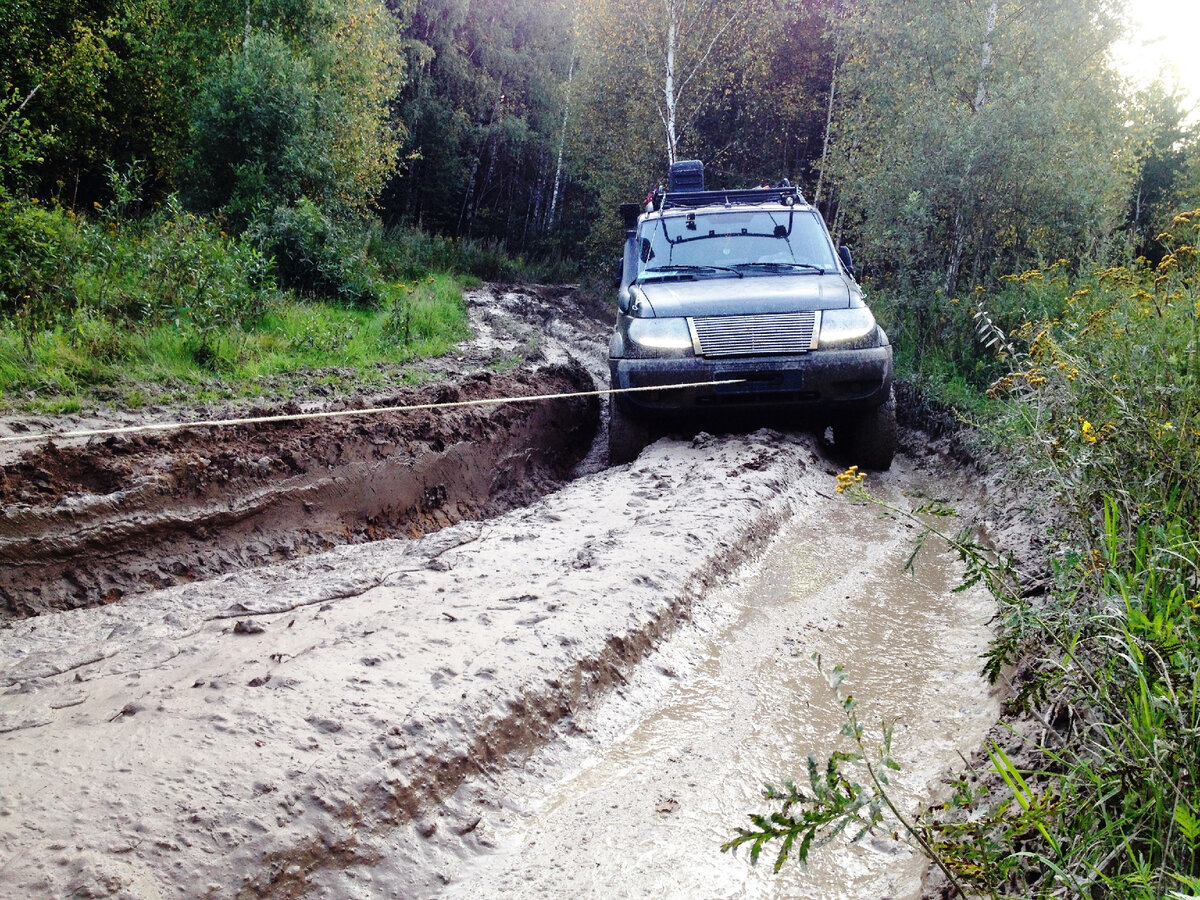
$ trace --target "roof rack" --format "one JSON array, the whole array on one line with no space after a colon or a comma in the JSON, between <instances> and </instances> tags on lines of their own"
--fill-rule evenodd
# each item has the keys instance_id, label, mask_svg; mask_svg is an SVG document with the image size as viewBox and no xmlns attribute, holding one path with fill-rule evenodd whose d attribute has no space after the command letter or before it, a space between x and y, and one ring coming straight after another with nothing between
<instances>
[{"instance_id":1,"label":"roof rack","mask_svg":"<svg viewBox=\"0 0 1200 900\"><path fill-rule=\"evenodd\" d=\"M742 205L772 203L781 203L788 205L806 202L799 189L793 186L784 187L765 187L748 189L664 192L656 191L651 198L655 211L681 207L691 207L715 205Z\"/></svg>"}]
</instances>

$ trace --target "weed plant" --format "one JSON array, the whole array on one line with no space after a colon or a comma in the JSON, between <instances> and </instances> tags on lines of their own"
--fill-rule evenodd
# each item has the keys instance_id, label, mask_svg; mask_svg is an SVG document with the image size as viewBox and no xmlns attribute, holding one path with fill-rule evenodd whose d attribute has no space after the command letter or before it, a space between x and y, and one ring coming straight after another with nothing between
<instances>
[{"instance_id":1,"label":"weed plant","mask_svg":"<svg viewBox=\"0 0 1200 900\"><path fill-rule=\"evenodd\" d=\"M1190 894L1200 873L1200 697L1200 537L1200 384L1196 360L1200 297L1196 244L1200 231L1200 210L1178 216L1170 232L1158 237L1170 251L1159 263L1107 268L1069 283L1060 271L1032 271L1011 280L1033 295L1056 297L1060 312L1002 330L980 304L975 317L981 333L1010 367L990 390L1005 401L1006 416L1000 426L1064 512L1063 550L1053 562L1054 590L1044 603L1011 598L988 665L994 674L1005 664L1024 662L1029 672L1013 700L1017 707L1048 724L1046 742L1036 748L1039 766L1024 770L997 747L991 757L1013 800L994 807L988 817L951 828L950 854L983 893L1017 896L1159 897ZM1019 865L989 865L1007 856Z\"/></svg>"},{"instance_id":2,"label":"weed plant","mask_svg":"<svg viewBox=\"0 0 1200 900\"><path fill-rule=\"evenodd\" d=\"M990 783L959 779L954 797L942 810L902 825L963 894L997 898L1167 898L1200 896L1200 452L1200 387L1197 354L1200 317L1199 210L1178 216L1169 232L1158 237L1169 251L1160 262L1108 268L1072 279L1062 263L1013 277L1006 285L1000 305L1040 312L1007 326L981 297L974 301L973 327L1005 370L988 389L1003 414L993 427L1032 477L1055 498L1062 515L1048 590L1029 594L1007 576L1000 561L982 555L964 538L944 535L968 562L969 578L985 580L1002 605L1001 621L984 670L991 676L1019 672L1010 711L1038 724L1026 738L988 748ZM803 838L803 824L837 812L859 823L864 809L878 811L888 786L872 782L866 789L800 798L798 792L769 794L774 811L755 817L734 841L761 849L765 841ZM862 733L851 717L857 749L838 762L864 764ZM839 475L839 489L860 490L858 472Z\"/></svg>"}]
</instances>

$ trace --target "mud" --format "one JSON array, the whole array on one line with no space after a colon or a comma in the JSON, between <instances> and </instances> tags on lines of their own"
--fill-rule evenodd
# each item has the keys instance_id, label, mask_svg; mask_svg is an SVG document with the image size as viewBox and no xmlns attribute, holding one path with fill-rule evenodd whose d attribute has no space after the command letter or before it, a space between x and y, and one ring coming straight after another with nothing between
<instances>
[{"instance_id":1,"label":"mud","mask_svg":"<svg viewBox=\"0 0 1200 900\"><path fill-rule=\"evenodd\" d=\"M468 833L478 812L443 807L468 776L505 770L553 737L555 727L630 678L640 659L687 618L691 605L764 543L823 474L810 443L767 431L735 440L663 444L647 450L637 467L582 477L528 508L480 523L461 523L415 541L386 540L153 593L110 605L12 622L0 643L0 751L10 763L0 775L0 844L5 850L5 891L11 896L67 896L84 886L99 896L294 896L311 893L349 867L389 862L407 872L400 897L439 883L438 862L423 859L427 837ZM399 848L398 832L416 842Z\"/></svg>"},{"instance_id":2,"label":"mud","mask_svg":"<svg viewBox=\"0 0 1200 900\"><path fill-rule=\"evenodd\" d=\"M107 522L102 510L158 490L177 509L230 507L278 487L282 494L248 518L199 527L189 519L143 555L148 565L118 601L0 622L0 892L0 897L421 897L489 895L503 882L488 860L514 840L509 829L605 746L608 722L631 723L705 663L695 634L769 657L785 638L815 642L837 622L862 622L866 643L841 652L870 658L887 644L865 597L884 604L904 582L850 564L857 544L885 568L898 560L905 535L873 536L879 513L832 493L837 464L810 434L772 430L660 440L629 465L604 469L603 427L594 407L536 414L506 408L447 420L343 425L338 446L309 431L272 430L208 474L220 445L209 443L204 468L148 439L111 447L79 443L15 461L4 515L54 523L96 567L83 593L105 587L104 545L69 524L73 509ZM470 298L476 336L446 373L459 397L499 389L542 393L548 383L603 382L606 315L565 292L492 287ZM816 541L803 564L828 579L837 603L765 613L779 620L770 640L751 628L725 642L729 588L781 533L823 532L834 524L849 541ZM954 464L948 444L908 431L904 443L910 460L879 480L894 499L919 484L940 486L939 500L976 502L997 485ZM415 509L372 523L362 517L365 471L379 467L390 498L427 457L431 481L379 509ZM979 635L950 629L941 637L946 667L983 708L989 689L962 676ZM164 561L202 557L215 554L211 567L172 572ZM326 493L308 510L301 499L309 477ZM427 484L449 485L462 475L462 489L428 499ZM305 472L289 468L280 444L307 459ZM62 583L87 580L68 573L68 547L58 557ZM935 718L932 705L918 702L904 716ZM582 895L614 896L601 876ZM470 458L463 446L493 439L492 449ZM967 732L953 711L937 728ZM295 537L316 520L312 547ZM636 875L627 875L626 894L642 895ZM513 370L474 378L480 365ZM213 551L227 532L243 543ZM693 806L682 792L658 800ZM926 778L905 796L928 796ZM568 878L553 888L577 895ZM184 462L154 469L155 458ZM143 456L118 452L141 443ZM671 776L687 779L687 760ZM939 765L934 753L917 770ZM605 844L615 859L628 850Z\"/></svg>"},{"instance_id":3,"label":"mud","mask_svg":"<svg viewBox=\"0 0 1200 900\"><path fill-rule=\"evenodd\" d=\"M137 593L294 558L342 544L421 534L462 520L485 518L525 504L560 486L588 454L600 423L600 402L593 397L552 401L116 437L37 446L0 462L0 617L19 617L115 602ZM332 409L379 407L591 391L607 377L597 349L611 314L570 289L493 289L476 292L468 298L477 336L455 356L426 364L425 375L439 379L429 387L322 402L239 409L176 411L182 421L287 414ZM0 433L47 431L48 422L8 417ZM57 431L99 426L110 422L76 418L57 423ZM500 364L520 367L506 375L479 369ZM143 424L125 414L110 421Z\"/></svg>"},{"instance_id":4,"label":"mud","mask_svg":"<svg viewBox=\"0 0 1200 900\"><path fill-rule=\"evenodd\" d=\"M802 514L783 527L760 558L693 607L692 621L641 666L632 682L593 711L575 716L572 737L549 746L505 781L495 808L484 813L495 847L465 860L441 898L529 898L551 896L761 898L917 898L928 864L914 847L891 838L887 827L857 843L844 839L813 850L806 867L793 862L774 875L769 847L757 866L749 864L744 849L732 854L716 852L754 812L767 811L760 786L789 779L806 785L805 758L855 749L841 732L847 718L825 675L840 665L847 675L842 697L853 694L869 746L882 741L881 719L894 726L893 754L901 768L891 778L892 799L910 816L939 793L941 776L977 747L999 714L999 697L977 672L996 604L982 587L960 591L958 558L933 544L905 570L912 547L912 523L885 516L865 516L853 503L818 502L821 525ZM910 501L897 490L963 506L973 493L937 474L941 467L903 457L889 474L872 478L874 494L899 507Z\"/></svg>"},{"instance_id":5,"label":"mud","mask_svg":"<svg viewBox=\"0 0 1200 900\"><path fill-rule=\"evenodd\" d=\"M235 569L281 561L339 545L400 535L415 536L462 520L490 516L530 502L558 486L590 448L600 415L597 399L575 399L372 416L356 421L336 419L110 438L79 449L49 445L0 470L0 611L17 617L112 602L144 590L192 581ZM386 406L588 391L594 384L582 369L559 366L510 376L482 375L422 392L403 392L383 399Z\"/></svg>"}]
</instances>

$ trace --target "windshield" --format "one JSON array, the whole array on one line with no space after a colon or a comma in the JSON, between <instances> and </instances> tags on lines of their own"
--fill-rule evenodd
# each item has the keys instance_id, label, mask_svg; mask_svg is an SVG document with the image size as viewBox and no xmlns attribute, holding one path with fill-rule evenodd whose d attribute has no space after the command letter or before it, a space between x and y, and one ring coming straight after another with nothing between
<instances>
[{"instance_id":1,"label":"windshield","mask_svg":"<svg viewBox=\"0 0 1200 900\"><path fill-rule=\"evenodd\" d=\"M752 274L757 270L768 272L787 270L821 272L838 270L833 250L825 230L813 211L735 209L725 211L650 218L643 223L639 236L638 279L677 273L681 270L698 272Z\"/></svg>"}]
</instances>

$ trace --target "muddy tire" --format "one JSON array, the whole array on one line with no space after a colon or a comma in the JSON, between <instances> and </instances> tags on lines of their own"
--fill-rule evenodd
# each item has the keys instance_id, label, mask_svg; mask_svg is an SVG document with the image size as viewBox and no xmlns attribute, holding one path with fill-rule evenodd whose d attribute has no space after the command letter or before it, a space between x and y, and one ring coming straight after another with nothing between
<instances>
[{"instance_id":1,"label":"muddy tire","mask_svg":"<svg viewBox=\"0 0 1200 900\"><path fill-rule=\"evenodd\" d=\"M874 409L844 421L834 427L835 446L843 453L850 464L873 470L886 470L890 468L895 454L898 437L895 396L893 392L887 401Z\"/></svg>"},{"instance_id":2,"label":"muddy tire","mask_svg":"<svg viewBox=\"0 0 1200 900\"><path fill-rule=\"evenodd\" d=\"M613 396L609 403L609 465L617 465L632 461L637 458L642 449L658 437L651 425L630 415L624 408L620 398Z\"/></svg>"}]
</instances>

